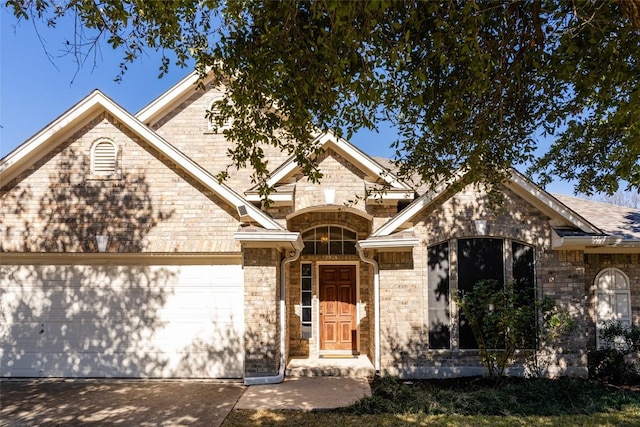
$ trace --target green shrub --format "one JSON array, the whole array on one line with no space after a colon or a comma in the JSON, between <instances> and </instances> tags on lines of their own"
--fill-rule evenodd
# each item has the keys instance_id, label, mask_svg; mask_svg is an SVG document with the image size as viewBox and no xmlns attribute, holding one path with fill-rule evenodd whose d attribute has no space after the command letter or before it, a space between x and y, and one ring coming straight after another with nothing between
<instances>
[{"instance_id":1,"label":"green shrub","mask_svg":"<svg viewBox=\"0 0 640 427\"><path fill-rule=\"evenodd\" d=\"M496 387L492 383L482 379L464 379L452 386L451 382L434 380L409 382L390 377L375 380L372 385L372 396L362 399L343 411L358 414L379 414L383 413L398 414L453 415L483 415L548 416L590 414L622 409L626 405L640 406L640 393L607 389L597 383L581 379L563 378L555 380L534 378L530 379L516 378L506 380Z\"/></svg>"},{"instance_id":2,"label":"green shrub","mask_svg":"<svg viewBox=\"0 0 640 427\"><path fill-rule=\"evenodd\" d=\"M633 325L629 326L618 322L605 322L599 333L600 338L604 344L600 349L590 352L589 357L589 369L590 377L595 379L604 380L613 384L634 384L640 382L640 373L637 365L629 360L627 356L640 350L640 327Z\"/></svg>"}]
</instances>

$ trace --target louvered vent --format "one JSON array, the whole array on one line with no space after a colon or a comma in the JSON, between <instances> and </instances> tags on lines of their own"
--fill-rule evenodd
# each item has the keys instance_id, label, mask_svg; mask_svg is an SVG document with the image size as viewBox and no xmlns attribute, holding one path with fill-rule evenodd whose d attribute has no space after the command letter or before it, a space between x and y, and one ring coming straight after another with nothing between
<instances>
[{"instance_id":1,"label":"louvered vent","mask_svg":"<svg viewBox=\"0 0 640 427\"><path fill-rule=\"evenodd\" d=\"M94 147L93 158L93 173L102 175L107 174L112 174L116 172L116 146L110 142L100 142Z\"/></svg>"},{"instance_id":2,"label":"louvered vent","mask_svg":"<svg viewBox=\"0 0 640 427\"><path fill-rule=\"evenodd\" d=\"M231 120L225 120L220 126L218 123L218 117L220 114L220 109L214 100L210 108L209 130L213 130L217 133L221 133L225 130L229 129L231 124Z\"/></svg>"}]
</instances>

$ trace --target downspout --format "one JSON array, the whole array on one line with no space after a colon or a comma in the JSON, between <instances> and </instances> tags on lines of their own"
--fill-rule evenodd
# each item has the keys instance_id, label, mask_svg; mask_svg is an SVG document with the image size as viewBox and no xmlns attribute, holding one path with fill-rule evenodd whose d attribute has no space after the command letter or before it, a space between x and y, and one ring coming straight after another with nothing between
<instances>
[{"instance_id":1,"label":"downspout","mask_svg":"<svg viewBox=\"0 0 640 427\"><path fill-rule=\"evenodd\" d=\"M374 270L374 344L374 368L377 374L380 372L380 297L379 274L379 267L377 263L374 259L365 257L364 250L357 244L358 253L362 261L373 266Z\"/></svg>"},{"instance_id":2,"label":"downspout","mask_svg":"<svg viewBox=\"0 0 640 427\"><path fill-rule=\"evenodd\" d=\"M246 377L244 380L244 385L248 386L266 384L276 384L280 383L284 380L286 365L286 298L286 272L285 268L288 264L297 260L301 253L301 249L296 249L292 251L293 255L284 258L281 263L280 288L280 298L279 302L280 310L280 366L278 375L258 377Z\"/></svg>"}]
</instances>

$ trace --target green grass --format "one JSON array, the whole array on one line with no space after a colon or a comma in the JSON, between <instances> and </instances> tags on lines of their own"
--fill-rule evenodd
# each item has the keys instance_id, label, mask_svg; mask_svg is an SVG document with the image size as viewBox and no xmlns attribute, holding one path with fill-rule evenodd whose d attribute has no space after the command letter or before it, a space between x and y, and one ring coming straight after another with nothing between
<instances>
[{"instance_id":1,"label":"green grass","mask_svg":"<svg viewBox=\"0 0 640 427\"><path fill-rule=\"evenodd\" d=\"M234 410L225 421L222 427L251 426L383 426L485 426L489 427L516 426L547 426L551 427L580 426L640 426L640 391L611 388L589 381L566 378L555 380L531 379L509 379L497 387L488 386L483 379L470 379L446 381L423 381L405 382L392 378L383 378L372 382L372 396L362 399L349 407L331 411L306 412L300 411Z\"/></svg>"}]
</instances>

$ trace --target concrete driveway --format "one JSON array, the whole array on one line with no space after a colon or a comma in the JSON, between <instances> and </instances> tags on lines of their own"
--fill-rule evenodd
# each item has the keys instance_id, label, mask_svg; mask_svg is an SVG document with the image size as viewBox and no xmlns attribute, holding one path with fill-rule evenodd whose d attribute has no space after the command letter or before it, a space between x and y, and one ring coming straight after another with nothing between
<instances>
[{"instance_id":1,"label":"concrete driveway","mask_svg":"<svg viewBox=\"0 0 640 427\"><path fill-rule=\"evenodd\" d=\"M205 381L115 380L44 380L40 381L0 381L0 426L65 425L120 425L155 426L160 425L183 426L220 426L245 390L241 383L225 383Z\"/></svg>"}]
</instances>

